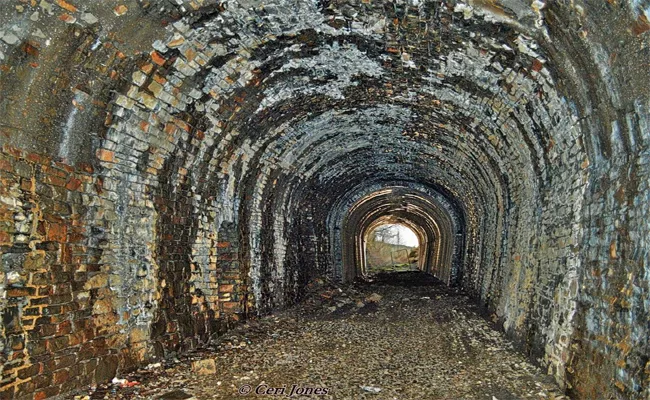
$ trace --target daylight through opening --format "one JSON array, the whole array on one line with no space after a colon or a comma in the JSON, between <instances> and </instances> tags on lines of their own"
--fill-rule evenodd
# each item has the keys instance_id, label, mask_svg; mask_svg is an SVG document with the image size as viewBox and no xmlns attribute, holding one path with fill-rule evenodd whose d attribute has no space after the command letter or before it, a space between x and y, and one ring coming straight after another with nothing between
<instances>
[{"instance_id":1,"label":"daylight through opening","mask_svg":"<svg viewBox=\"0 0 650 400\"><path fill-rule=\"evenodd\" d=\"M373 274L384 272L396 272L418 270L420 257L420 239L414 230L403 224L399 223L382 223L370 229L369 229L365 239L366 249L366 273Z\"/></svg>"},{"instance_id":2,"label":"daylight through opening","mask_svg":"<svg viewBox=\"0 0 650 400\"><path fill-rule=\"evenodd\" d=\"M340 254L343 280L349 281L377 273L377 265L372 262L368 263L368 256L374 257L377 244L370 243L377 228L388 225L401 225L411 231L418 241L417 260L412 267L432 275L449 285L457 284L461 280L464 254L463 229L462 217L457 213L446 198L434 192L422 191L404 187L391 186L378 190L372 190L358 198L349 206L343 205L335 209L346 210L343 215L332 217L334 233L340 225L340 236L334 236L334 257ZM383 249L386 259L390 259L392 250ZM382 262L381 267L388 267L391 263ZM335 241L341 239L340 245Z\"/></svg>"}]
</instances>

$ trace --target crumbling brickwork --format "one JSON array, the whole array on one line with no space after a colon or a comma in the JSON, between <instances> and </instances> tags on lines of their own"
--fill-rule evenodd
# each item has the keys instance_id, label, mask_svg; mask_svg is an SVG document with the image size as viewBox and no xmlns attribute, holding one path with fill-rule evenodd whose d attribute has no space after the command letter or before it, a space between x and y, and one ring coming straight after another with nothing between
<instances>
[{"instance_id":1,"label":"crumbling brickwork","mask_svg":"<svg viewBox=\"0 0 650 400\"><path fill-rule=\"evenodd\" d=\"M401 197L391 200L405 219L416 214L408 208L435 202L449 256L450 281L472 296L532 360L541 365L575 398L607 397L641 399L650 395L648 208L649 196L650 85L646 76L650 54L648 1L469 2L428 0L265 1L159 0L141 1L7 0L0 11L0 324L0 398L47 398L87 384L110 380L116 373L196 347L246 317L284 307L300 298L308 281L314 277L355 278L356 270L345 262L344 251L357 245L346 238L351 210L364 199L392 187Z\"/></svg>"}]
</instances>

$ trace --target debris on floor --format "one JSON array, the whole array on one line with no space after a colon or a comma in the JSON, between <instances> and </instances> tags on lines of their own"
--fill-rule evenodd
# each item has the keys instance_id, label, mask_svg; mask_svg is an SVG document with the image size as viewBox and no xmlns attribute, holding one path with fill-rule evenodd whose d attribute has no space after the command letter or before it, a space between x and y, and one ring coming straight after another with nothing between
<instances>
[{"instance_id":1,"label":"debris on floor","mask_svg":"<svg viewBox=\"0 0 650 400\"><path fill-rule=\"evenodd\" d=\"M377 393L381 392L381 388L379 388L371 386L360 386L361 389L367 392L373 393Z\"/></svg>"},{"instance_id":2,"label":"debris on floor","mask_svg":"<svg viewBox=\"0 0 650 400\"><path fill-rule=\"evenodd\" d=\"M192 371L200 375L209 375L216 374L217 370L215 360L209 358L208 359L196 360L192 362Z\"/></svg>"},{"instance_id":3,"label":"debris on floor","mask_svg":"<svg viewBox=\"0 0 650 400\"><path fill-rule=\"evenodd\" d=\"M182 359L152 364L108 385L83 393L93 399L235 399L244 397L263 398L374 399L401 399L452 400L567 399L549 377L525 359L501 333L493 329L492 323L479 315L477 307L463 294L419 273L406 272L375 277L371 283L363 282L339 287L323 281L311 282L307 297L294 308L243 323L204 348L185 355ZM130 387L126 382L139 382Z\"/></svg>"}]
</instances>

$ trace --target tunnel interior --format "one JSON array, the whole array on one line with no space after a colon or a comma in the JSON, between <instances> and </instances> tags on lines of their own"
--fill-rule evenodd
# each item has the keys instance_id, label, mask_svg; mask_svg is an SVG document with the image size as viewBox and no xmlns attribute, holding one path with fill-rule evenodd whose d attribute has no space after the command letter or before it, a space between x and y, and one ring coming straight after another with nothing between
<instances>
[{"instance_id":1,"label":"tunnel interior","mask_svg":"<svg viewBox=\"0 0 650 400\"><path fill-rule=\"evenodd\" d=\"M0 11L0 324L1 395L5 398L46 398L102 381L165 356L189 351L243 321L295 304L315 278L349 283L365 275L364 244L368 230L385 221L411 226L420 239L419 269L468 294L533 362L543 367L573 398L646 398L650 395L650 256L648 252L650 182L650 3L646 0L599 1L315 0L250 0L48 1L7 0Z\"/></svg>"}]
</instances>

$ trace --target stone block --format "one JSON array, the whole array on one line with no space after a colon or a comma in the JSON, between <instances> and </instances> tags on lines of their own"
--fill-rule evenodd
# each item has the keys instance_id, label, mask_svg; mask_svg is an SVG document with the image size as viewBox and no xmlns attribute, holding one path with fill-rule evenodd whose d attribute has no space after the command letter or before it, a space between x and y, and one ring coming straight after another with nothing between
<instances>
[{"instance_id":1,"label":"stone block","mask_svg":"<svg viewBox=\"0 0 650 400\"><path fill-rule=\"evenodd\" d=\"M108 282L109 276L104 273L100 273L92 276L88 280L84 285L84 290L88 290L108 287Z\"/></svg>"},{"instance_id":2,"label":"stone block","mask_svg":"<svg viewBox=\"0 0 650 400\"><path fill-rule=\"evenodd\" d=\"M99 359L95 372L95 381L98 383L103 383L109 381L116 376L118 365L118 357L115 355L107 355Z\"/></svg>"},{"instance_id":3,"label":"stone block","mask_svg":"<svg viewBox=\"0 0 650 400\"><path fill-rule=\"evenodd\" d=\"M217 370L216 369L216 363L214 359L204 359L202 360L197 360L192 362L192 371L199 375L211 375L216 374Z\"/></svg>"}]
</instances>

